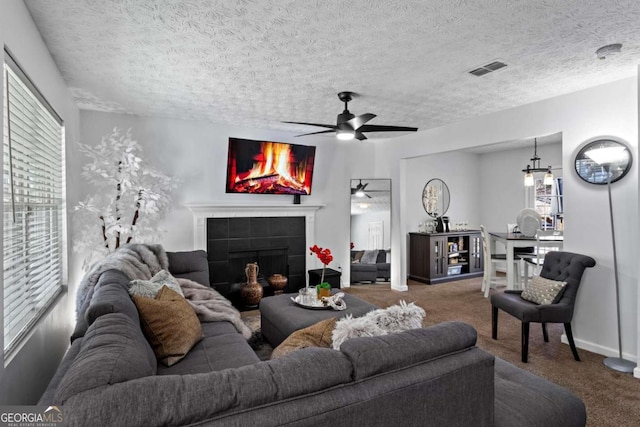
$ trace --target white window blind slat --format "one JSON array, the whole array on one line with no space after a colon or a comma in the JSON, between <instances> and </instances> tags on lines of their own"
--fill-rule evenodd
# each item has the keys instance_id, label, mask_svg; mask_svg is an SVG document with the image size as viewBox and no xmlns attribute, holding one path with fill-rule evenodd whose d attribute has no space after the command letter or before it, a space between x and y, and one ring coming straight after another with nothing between
<instances>
[{"instance_id":1,"label":"white window blind slat","mask_svg":"<svg viewBox=\"0 0 640 427\"><path fill-rule=\"evenodd\" d=\"M3 120L4 133L3 148L3 259L4 350L5 354L15 347L61 290L63 281L63 247L64 241L62 221L64 213L64 205L62 201L63 166L62 149L63 128L59 118L5 51L4 78L5 102Z\"/></svg>"}]
</instances>

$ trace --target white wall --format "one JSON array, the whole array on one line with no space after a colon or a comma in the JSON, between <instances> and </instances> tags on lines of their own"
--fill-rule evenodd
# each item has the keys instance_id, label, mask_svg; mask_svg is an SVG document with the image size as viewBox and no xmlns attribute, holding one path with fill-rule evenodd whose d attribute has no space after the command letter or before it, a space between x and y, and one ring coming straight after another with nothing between
<instances>
[{"instance_id":1,"label":"white wall","mask_svg":"<svg viewBox=\"0 0 640 427\"><path fill-rule=\"evenodd\" d=\"M68 346L73 320L73 296L76 289L71 285L68 290L39 322L13 359L0 364L0 405L27 405L36 403L47 385ZM0 1L0 44L8 49L40 91L64 121L67 145L78 138L78 111L58 70L40 36L23 2L19 0ZM6 102L1 91L0 114ZM67 170L67 182L74 177Z\"/></svg>"},{"instance_id":2,"label":"white wall","mask_svg":"<svg viewBox=\"0 0 640 427\"><path fill-rule=\"evenodd\" d=\"M586 272L577 301L573 324L577 346L608 355L615 355L617 347L611 242L607 211L606 190L583 182L573 172L573 158L581 146L591 139L606 136L616 137L628 143L636 160L638 149L638 79L635 77L527 105L471 119L458 123L409 135L378 145L376 155L376 171L378 175L392 178L394 195L392 210L392 284L395 289L405 289L406 267L406 252L405 235L416 226L406 221L409 215L407 187L411 179L407 171L408 158L511 140L563 132L562 162L565 188L565 250L586 254L596 258L597 266ZM614 188L615 222L626 227L616 235L619 258L624 353L631 358L637 356L639 327L638 314L638 173L636 169L626 179L616 183ZM503 165L504 168L520 170L523 164ZM637 168L637 160L632 167Z\"/></svg>"},{"instance_id":3,"label":"white wall","mask_svg":"<svg viewBox=\"0 0 640 427\"><path fill-rule=\"evenodd\" d=\"M354 250L377 249L389 249L391 245L390 236L391 225L390 222L390 212L386 211L387 212L375 212L351 215L351 240L354 244ZM377 222L379 221L383 223L383 246L378 248L368 248L368 224L372 222Z\"/></svg>"},{"instance_id":4,"label":"white wall","mask_svg":"<svg viewBox=\"0 0 640 427\"><path fill-rule=\"evenodd\" d=\"M506 224L516 224L516 218L521 209L527 207L526 197L532 197L532 190L526 191L523 182L523 173L521 169L525 168L533 154L533 143L522 148L512 149L478 155L478 173L479 215L481 224L489 231L506 231ZM554 168L562 168L562 143L553 143L538 146L538 155L542 160L543 167L550 165ZM554 177L560 177L572 171L554 170Z\"/></svg>"},{"instance_id":5,"label":"white wall","mask_svg":"<svg viewBox=\"0 0 640 427\"><path fill-rule=\"evenodd\" d=\"M468 221L469 229L479 229L479 208L482 202L479 196L480 184L477 178L479 174L478 155L472 153L459 151L436 154L408 159L405 164L405 171L407 178L405 189L407 197L404 218L406 222L408 232L416 232L420 223L425 221L434 220L425 212L422 202L422 193L425 185L430 179L438 178L444 181L449 189L450 195L450 206L446 213L450 220L450 226L459 221Z\"/></svg>"},{"instance_id":6,"label":"white wall","mask_svg":"<svg viewBox=\"0 0 640 427\"><path fill-rule=\"evenodd\" d=\"M317 146L312 191L311 195L302 197L302 204L323 205L316 215L316 244L331 249L334 255L334 260L329 267L337 269L349 264L349 247L350 217L350 178L369 174L374 161L373 145L367 142L345 143L326 136L294 138L294 134L262 129L250 129L210 123L81 111L81 133L83 143L95 144L116 126L125 129L132 128L132 137L140 142L144 151L144 160L163 172L180 180L181 184L174 198L174 205L162 227L168 231L161 241L168 251L189 250L193 248L193 218L185 203L244 204L258 205L263 204L292 205L293 196L225 194L226 161L229 137L288 142ZM72 190L81 199L91 190L78 180ZM77 158L69 167L78 170L87 159ZM77 269L82 264L78 254L74 254L71 264ZM307 268L321 268L319 263Z\"/></svg>"}]
</instances>

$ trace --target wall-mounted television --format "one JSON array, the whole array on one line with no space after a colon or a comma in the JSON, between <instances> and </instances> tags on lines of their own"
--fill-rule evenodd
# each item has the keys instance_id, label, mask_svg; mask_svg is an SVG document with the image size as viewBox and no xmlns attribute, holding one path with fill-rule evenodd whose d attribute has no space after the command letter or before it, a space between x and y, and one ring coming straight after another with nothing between
<instances>
[{"instance_id":1,"label":"wall-mounted television","mask_svg":"<svg viewBox=\"0 0 640 427\"><path fill-rule=\"evenodd\" d=\"M227 169L226 192L231 193L310 195L311 190L316 147L278 142L263 141L235 138L229 138Z\"/></svg>"}]
</instances>

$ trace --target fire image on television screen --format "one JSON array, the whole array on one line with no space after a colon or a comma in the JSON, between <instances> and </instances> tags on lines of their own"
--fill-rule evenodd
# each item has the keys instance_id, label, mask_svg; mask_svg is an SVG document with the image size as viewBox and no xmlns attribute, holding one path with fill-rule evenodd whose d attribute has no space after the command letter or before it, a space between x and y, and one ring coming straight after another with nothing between
<instances>
[{"instance_id":1,"label":"fire image on television screen","mask_svg":"<svg viewBox=\"0 0 640 427\"><path fill-rule=\"evenodd\" d=\"M247 139L229 138L229 145L227 169L227 193L247 193L309 195L311 191L313 169L315 154L315 147L277 142L248 140Z\"/></svg>"}]
</instances>

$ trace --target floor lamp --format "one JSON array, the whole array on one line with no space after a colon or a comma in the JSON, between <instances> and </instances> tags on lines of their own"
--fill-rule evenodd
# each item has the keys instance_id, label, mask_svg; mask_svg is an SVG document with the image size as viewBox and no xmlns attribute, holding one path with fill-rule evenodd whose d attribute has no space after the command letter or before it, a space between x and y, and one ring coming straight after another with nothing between
<instances>
[{"instance_id":1,"label":"floor lamp","mask_svg":"<svg viewBox=\"0 0 640 427\"><path fill-rule=\"evenodd\" d=\"M619 288L617 258L611 190L611 184L623 178L631 167L632 161L631 153L625 145L613 140L598 140L588 144L576 155L576 170L580 177L593 184L603 184L606 179L608 195L610 222L612 238L616 307L618 340L618 357L609 357L604 360L605 367L625 373L631 373L637 365L633 362L623 359L622 354L621 322L620 311ZM591 162L586 161L588 158Z\"/></svg>"}]
</instances>

